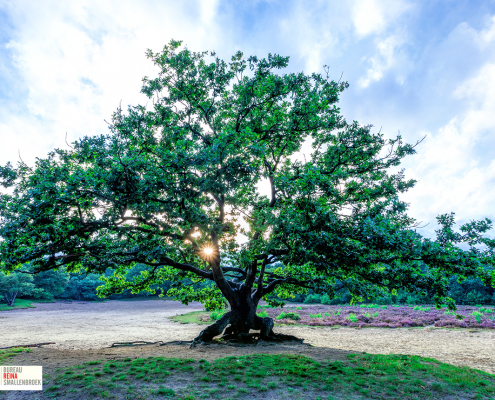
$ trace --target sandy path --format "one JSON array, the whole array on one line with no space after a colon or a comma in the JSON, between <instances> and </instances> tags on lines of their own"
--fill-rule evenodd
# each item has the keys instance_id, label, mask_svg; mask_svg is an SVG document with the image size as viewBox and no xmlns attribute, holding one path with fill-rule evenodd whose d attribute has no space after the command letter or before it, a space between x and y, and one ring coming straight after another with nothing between
<instances>
[{"instance_id":1,"label":"sandy path","mask_svg":"<svg viewBox=\"0 0 495 400\"><path fill-rule=\"evenodd\" d=\"M111 300L104 302L78 302L66 303L62 302L34 304L37 308L11 310L0 313L0 347L45 342L56 342L49 348L68 349L96 349L108 346L115 342L120 342L141 340L146 341L155 341L192 340L200 331L198 326L190 324L184 325L172 321L167 317L192 311L203 310L203 306L199 303L195 303L185 306L178 302L157 300L141 301L125 301Z\"/></svg>"},{"instance_id":2,"label":"sandy path","mask_svg":"<svg viewBox=\"0 0 495 400\"><path fill-rule=\"evenodd\" d=\"M171 301L151 300L147 301L110 301L102 303L81 302L36 304L36 309L14 310L0 313L0 347L41 342L57 342L47 347L63 350L78 350L101 349L117 342L141 340L148 341L157 341L192 340L205 326L172 322L168 317L178 314L203 309L198 303L187 306ZM441 361L456 365L473 367L495 374L495 331L483 331L432 329L369 329L305 327L287 326L275 328L277 332L291 334L305 339L305 342L316 347L297 350L315 357L320 350L321 355L349 351L387 354L391 353L412 354L435 358ZM190 356L186 346L179 351L186 357ZM219 357L226 353L226 349L217 352ZM228 354L234 353L238 350L229 349ZM160 351L165 351L166 347L160 347ZM265 351L257 347L256 352Z\"/></svg>"}]
</instances>

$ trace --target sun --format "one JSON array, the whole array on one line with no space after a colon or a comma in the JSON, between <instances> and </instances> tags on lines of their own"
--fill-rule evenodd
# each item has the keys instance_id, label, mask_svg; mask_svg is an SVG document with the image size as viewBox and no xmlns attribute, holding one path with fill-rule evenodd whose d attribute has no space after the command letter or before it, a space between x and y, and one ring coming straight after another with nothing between
<instances>
[{"instance_id":1,"label":"sun","mask_svg":"<svg viewBox=\"0 0 495 400\"><path fill-rule=\"evenodd\" d=\"M209 247L205 247L204 249L203 247L203 253L207 256L211 256L213 253L213 248Z\"/></svg>"}]
</instances>

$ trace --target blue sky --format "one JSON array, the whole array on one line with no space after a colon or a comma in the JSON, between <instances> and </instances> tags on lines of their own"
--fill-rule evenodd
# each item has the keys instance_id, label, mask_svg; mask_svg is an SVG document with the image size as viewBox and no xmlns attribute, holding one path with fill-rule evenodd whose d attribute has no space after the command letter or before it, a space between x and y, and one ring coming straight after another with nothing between
<instances>
[{"instance_id":1,"label":"blue sky","mask_svg":"<svg viewBox=\"0 0 495 400\"><path fill-rule=\"evenodd\" d=\"M19 150L24 161L32 165L36 157L43 157L55 147L66 147L65 136L71 141L83 136L107 133L107 123L121 100L123 107L148 101L140 92L142 76L156 76L157 70L145 56L146 48L157 52L172 38L183 41L193 51L213 50L227 61L238 50L260 57L273 53L291 57L288 71L323 72L323 64L329 65L331 78L347 80L351 87L341 95L340 108L346 119L372 125L390 138L399 132L408 143L427 137L417 148L418 154L404 161L406 176L418 180L416 187L402 197L411 204L410 215L429 225L419 231L430 238L437 227L435 217L440 214L455 211L459 223L487 217L495 220L495 0L447 1L366 0L343 1L233 1L217 0L179 1L50 1L0 0L0 164L17 161Z\"/></svg>"}]
</instances>

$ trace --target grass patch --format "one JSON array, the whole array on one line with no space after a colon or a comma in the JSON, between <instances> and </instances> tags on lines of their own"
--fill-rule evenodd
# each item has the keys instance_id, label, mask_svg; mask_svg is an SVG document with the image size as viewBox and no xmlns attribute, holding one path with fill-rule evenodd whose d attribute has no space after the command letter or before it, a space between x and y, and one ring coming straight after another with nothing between
<instances>
[{"instance_id":1,"label":"grass patch","mask_svg":"<svg viewBox=\"0 0 495 400\"><path fill-rule=\"evenodd\" d=\"M195 323L196 324L211 324L212 322L210 319L210 312L204 311L196 311L169 317L174 321L183 324Z\"/></svg>"},{"instance_id":2,"label":"grass patch","mask_svg":"<svg viewBox=\"0 0 495 400\"><path fill-rule=\"evenodd\" d=\"M418 311L430 311L430 307L424 307L417 305L413 308L413 310Z\"/></svg>"},{"instance_id":3,"label":"grass patch","mask_svg":"<svg viewBox=\"0 0 495 400\"><path fill-rule=\"evenodd\" d=\"M31 304L36 301L32 300L20 299L15 299L13 307L9 307L7 304L3 303L0 304L0 311L5 311L15 309L19 309L34 308L36 307Z\"/></svg>"},{"instance_id":4,"label":"grass patch","mask_svg":"<svg viewBox=\"0 0 495 400\"><path fill-rule=\"evenodd\" d=\"M364 308L379 308L382 306L375 304L360 304L359 307Z\"/></svg>"},{"instance_id":5,"label":"grass patch","mask_svg":"<svg viewBox=\"0 0 495 400\"><path fill-rule=\"evenodd\" d=\"M346 361L331 360L320 362L304 356L287 354L283 355L256 354L245 356L223 358L210 362L204 360L172 359L157 357L130 359L108 362L90 362L61 371L55 376L45 378L44 386L46 393L57 393L57 397L71 400L91 391L93 399L116 398L173 398L177 399L228 398L239 396L243 398L258 398L262 395L271 398L293 398L301 392L304 399L419 399L487 399L495 397L495 376L481 371L465 367L457 367L439 362L435 359L404 355L375 355L363 353L349 355Z\"/></svg>"},{"instance_id":6,"label":"grass patch","mask_svg":"<svg viewBox=\"0 0 495 400\"><path fill-rule=\"evenodd\" d=\"M220 319L227 311L228 310L215 310L210 313L210 318L212 321L216 321Z\"/></svg>"},{"instance_id":7,"label":"grass patch","mask_svg":"<svg viewBox=\"0 0 495 400\"><path fill-rule=\"evenodd\" d=\"M10 349L0 350L0 365L5 365L5 362L10 358L19 354L19 353L26 352L30 352L33 350L29 348L14 348Z\"/></svg>"},{"instance_id":8,"label":"grass patch","mask_svg":"<svg viewBox=\"0 0 495 400\"><path fill-rule=\"evenodd\" d=\"M202 311L196 311L169 317L174 321L183 324L195 323L196 324L206 324L208 325L213 323L216 319L213 318L220 318L218 312L212 311L214 312ZM260 309L257 314L260 317L270 317L265 309ZM223 316L223 310L222 313Z\"/></svg>"}]
</instances>

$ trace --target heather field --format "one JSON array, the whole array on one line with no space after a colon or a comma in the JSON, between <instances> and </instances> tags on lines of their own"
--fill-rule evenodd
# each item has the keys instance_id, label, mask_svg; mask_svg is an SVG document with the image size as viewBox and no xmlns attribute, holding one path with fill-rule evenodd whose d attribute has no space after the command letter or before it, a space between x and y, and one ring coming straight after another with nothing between
<instances>
[{"instance_id":1,"label":"heather field","mask_svg":"<svg viewBox=\"0 0 495 400\"><path fill-rule=\"evenodd\" d=\"M433 306L383 305L365 304L353 306L318 305L307 306L287 306L282 309L262 306L258 309L258 315L272 317L279 323L295 325L326 326L342 326L362 328L366 327L389 328L412 327L424 327L429 326L451 328L464 328L495 329L495 307L473 306L458 306L458 311L448 311L447 308L437 309Z\"/></svg>"}]
</instances>

